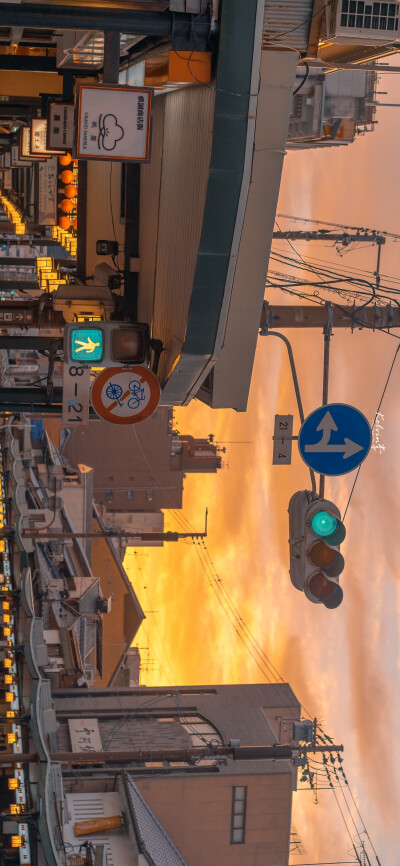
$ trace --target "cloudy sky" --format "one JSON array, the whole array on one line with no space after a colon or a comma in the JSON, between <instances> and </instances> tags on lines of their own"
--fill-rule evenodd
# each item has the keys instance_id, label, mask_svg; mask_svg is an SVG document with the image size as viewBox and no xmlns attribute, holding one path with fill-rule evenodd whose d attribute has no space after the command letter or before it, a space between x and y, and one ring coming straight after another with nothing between
<instances>
[{"instance_id":1,"label":"cloudy sky","mask_svg":"<svg viewBox=\"0 0 400 866\"><path fill-rule=\"evenodd\" d=\"M294 449L291 467L272 467L272 437L275 412L293 413L296 433L299 421L285 346L273 336L259 339L247 414L211 410L196 402L175 414L180 432L203 436L213 433L226 448L226 467L215 476L186 477L183 512L166 512L166 528L203 527L205 507L209 508L208 556L198 545L178 543L150 552L129 550L126 563L144 610L151 611L139 635L145 683L195 684L263 681L275 672L267 666L266 657L290 684L308 713L319 718L328 734L344 746L344 765L352 793L383 866L398 862L397 817L400 805L400 748L397 733L400 708L399 629L400 548L397 544L400 510L397 474L400 460L400 352L382 406L380 440L386 451L372 451L362 467L346 519L347 537L342 547L346 564L342 579L345 600L336 612L309 603L290 583L288 572L288 501L293 492L309 487L308 471ZM278 211L400 233L399 108L380 108L376 130L348 147L287 153ZM336 331L331 348L330 401L354 404L373 421L398 341L385 333ZM306 854L292 856L291 864L353 859L352 840L361 824L349 793L321 791L316 805L310 792L302 791L295 795L294 820ZM319 332L290 332L306 415L321 403L323 339ZM354 473L327 481L326 494L344 511L354 479ZM400 260L400 242L383 247L381 273L398 277ZM400 77L385 75L378 89L389 93L380 101L399 102ZM367 249L344 262L374 271L376 252ZM334 260L334 250L302 246L300 253ZM267 290L269 299L293 304L294 299ZM241 622L233 627L234 611L239 611ZM287 244L280 243L280 250L290 254Z\"/></svg>"}]
</instances>

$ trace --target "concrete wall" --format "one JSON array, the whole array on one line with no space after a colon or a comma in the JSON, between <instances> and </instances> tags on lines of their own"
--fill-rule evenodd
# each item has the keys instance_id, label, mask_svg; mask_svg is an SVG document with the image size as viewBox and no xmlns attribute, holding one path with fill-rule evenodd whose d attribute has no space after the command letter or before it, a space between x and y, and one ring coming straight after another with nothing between
<instances>
[{"instance_id":1,"label":"concrete wall","mask_svg":"<svg viewBox=\"0 0 400 866\"><path fill-rule=\"evenodd\" d=\"M288 859L291 805L291 780L289 775L259 776L246 775L239 778L232 776L153 778L135 780L138 787L153 811L190 866L266 866L286 866ZM245 841L241 844L231 844L232 789L238 784L247 786L247 804L245 826Z\"/></svg>"}]
</instances>

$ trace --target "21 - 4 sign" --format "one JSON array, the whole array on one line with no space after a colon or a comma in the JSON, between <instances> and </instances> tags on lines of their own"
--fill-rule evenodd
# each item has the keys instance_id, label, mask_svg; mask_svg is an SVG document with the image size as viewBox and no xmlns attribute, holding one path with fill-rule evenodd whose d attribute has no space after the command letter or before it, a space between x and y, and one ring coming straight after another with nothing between
<instances>
[{"instance_id":1,"label":"21 - 4 sign","mask_svg":"<svg viewBox=\"0 0 400 866\"><path fill-rule=\"evenodd\" d=\"M64 426L70 426L87 425L89 422L89 402L90 380L90 368L81 366L78 364L66 363L63 369L63 404L62 421Z\"/></svg>"}]
</instances>

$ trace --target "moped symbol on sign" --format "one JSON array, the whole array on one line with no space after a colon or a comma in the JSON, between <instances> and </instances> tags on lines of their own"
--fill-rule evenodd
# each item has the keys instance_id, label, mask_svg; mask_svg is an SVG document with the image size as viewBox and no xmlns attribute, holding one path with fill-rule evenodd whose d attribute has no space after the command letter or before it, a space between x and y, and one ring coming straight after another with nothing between
<instances>
[{"instance_id":1,"label":"moped symbol on sign","mask_svg":"<svg viewBox=\"0 0 400 866\"><path fill-rule=\"evenodd\" d=\"M360 465L368 454L371 446L372 434L370 425L364 414L348 404L335 403L320 407L309 415L302 425L299 435L298 444L300 454L305 463L316 472L326 475L342 475L352 471Z\"/></svg>"}]
</instances>

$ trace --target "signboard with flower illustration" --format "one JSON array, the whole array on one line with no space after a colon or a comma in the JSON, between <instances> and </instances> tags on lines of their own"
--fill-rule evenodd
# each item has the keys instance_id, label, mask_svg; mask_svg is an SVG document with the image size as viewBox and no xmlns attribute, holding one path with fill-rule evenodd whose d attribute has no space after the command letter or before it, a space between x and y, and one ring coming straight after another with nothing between
<instances>
[{"instance_id":1,"label":"signboard with flower illustration","mask_svg":"<svg viewBox=\"0 0 400 866\"><path fill-rule=\"evenodd\" d=\"M148 88L139 88L120 86L82 85L79 88L77 114L77 132L75 148L75 156L79 159L102 159L124 161L145 161L149 160L151 108L152 91Z\"/></svg>"}]
</instances>

